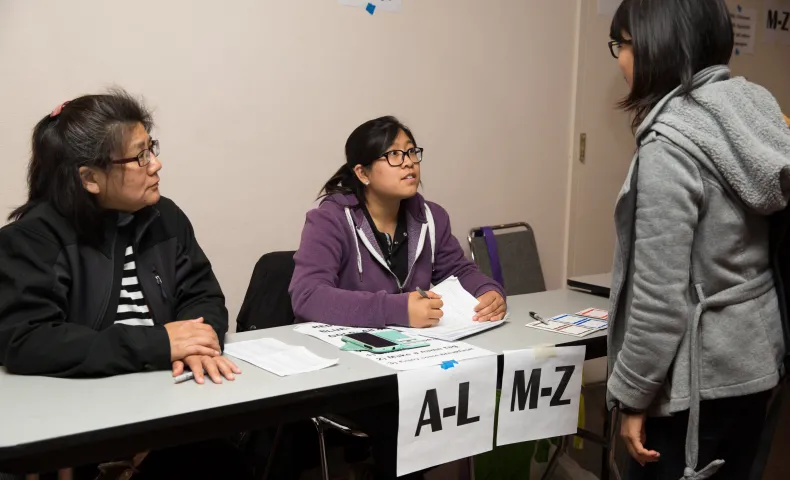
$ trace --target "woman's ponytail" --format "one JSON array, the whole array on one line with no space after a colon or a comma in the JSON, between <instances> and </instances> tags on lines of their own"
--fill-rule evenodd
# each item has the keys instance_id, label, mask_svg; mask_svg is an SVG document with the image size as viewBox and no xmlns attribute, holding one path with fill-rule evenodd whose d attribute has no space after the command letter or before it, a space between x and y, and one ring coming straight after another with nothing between
<instances>
[{"instance_id":1,"label":"woman's ponytail","mask_svg":"<svg viewBox=\"0 0 790 480\"><path fill-rule=\"evenodd\" d=\"M340 194L345 195L354 194L360 202L364 202L364 186L350 166L347 163L342 165L334 175L326 182L319 195L319 199L336 194Z\"/></svg>"}]
</instances>

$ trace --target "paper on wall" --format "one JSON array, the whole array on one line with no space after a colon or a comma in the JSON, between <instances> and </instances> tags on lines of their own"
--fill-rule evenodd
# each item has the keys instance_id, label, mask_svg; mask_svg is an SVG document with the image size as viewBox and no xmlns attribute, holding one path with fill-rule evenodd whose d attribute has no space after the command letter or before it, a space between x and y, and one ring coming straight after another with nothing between
<instances>
[{"instance_id":1,"label":"paper on wall","mask_svg":"<svg viewBox=\"0 0 790 480\"><path fill-rule=\"evenodd\" d=\"M338 0L340 5L363 8L366 8L368 4L372 4L375 8L375 12L382 11L397 13L402 11L402 0Z\"/></svg>"},{"instance_id":2,"label":"paper on wall","mask_svg":"<svg viewBox=\"0 0 790 480\"><path fill-rule=\"evenodd\" d=\"M757 9L745 8L738 6L729 13L733 24L734 38L734 51L736 55L745 54L754 54L755 49L757 26Z\"/></svg>"},{"instance_id":3,"label":"paper on wall","mask_svg":"<svg viewBox=\"0 0 790 480\"><path fill-rule=\"evenodd\" d=\"M766 0L765 4L764 27L764 32L763 41L767 43L777 43L785 45L790 45L790 0Z\"/></svg>"}]
</instances>

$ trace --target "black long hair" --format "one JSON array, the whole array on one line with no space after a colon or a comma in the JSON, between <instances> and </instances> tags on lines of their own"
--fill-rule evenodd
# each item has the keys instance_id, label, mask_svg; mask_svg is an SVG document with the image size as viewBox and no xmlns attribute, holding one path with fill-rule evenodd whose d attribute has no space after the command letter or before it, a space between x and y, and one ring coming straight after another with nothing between
<instances>
[{"instance_id":1,"label":"black long hair","mask_svg":"<svg viewBox=\"0 0 790 480\"><path fill-rule=\"evenodd\" d=\"M633 114L632 127L635 131L651 110L668 94L680 85L683 89L683 96L691 95L693 88L693 77L699 72L711 66L729 64L734 46L734 34L729 12L724 0L624 0L615 14L610 30L611 40L624 41L623 32L627 32L631 37L634 55L634 65L633 80L630 94L619 103L619 107Z\"/></svg>"},{"instance_id":2,"label":"black long hair","mask_svg":"<svg viewBox=\"0 0 790 480\"><path fill-rule=\"evenodd\" d=\"M412 133L406 126L393 116L384 116L366 122L356 128L347 139L345 147L346 162L326 183L319 194L319 198L335 194L354 194L361 204L365 202L364 186L353 170L356 165L368 167L377 159L381 157L392 144L400 131L404 132L415 146L416 141Z\"/></svg>"},{"instance_id":3,"label":"black long hair","mask_svg":"<svg viewBox=\"0 0 790 480\"><path fill-rule=\"evenodd\" d=\"M84 189L78 168L85 166L109 170L111 166L111 155L123 152L128 134L140 123L149 133L153 126L151 114L140 102L121 89L113 89L108 94L83 96L70 101L38 122L34 129L32 139L32 152L28 169L28 200L11 213L8 220L14 221L20 219L37 205L47 203L68 220L79 236L96 239L100 233L102 212L95 196Z\"/></svg>"}]
</instances>

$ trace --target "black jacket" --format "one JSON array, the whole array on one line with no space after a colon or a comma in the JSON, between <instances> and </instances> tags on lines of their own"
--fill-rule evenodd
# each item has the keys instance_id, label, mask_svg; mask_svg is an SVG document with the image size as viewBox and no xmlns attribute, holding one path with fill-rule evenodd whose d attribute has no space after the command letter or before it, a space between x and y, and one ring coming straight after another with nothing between
<instances>
[{"instance_id":1,"label":"black jacket","mask_svg":"<svg viewBox=\"0 0 790 480\"><path fill-rule=\"evenodd\" d=\"M163 197L156 206L137 212L130 228L118 228L117 215L108 215L103 244L98 248L79 241L71 225L48 204L38 205L22 218L0 229L0 363L11 373L51 375L60 377L99 376L171 368L170 345L164 323L203 317L215 330L222 344L229 323L223 295L209 262L197 242L191 225L185 214L170 200ZM120 293L124 255L130 236L134 242L138 278L155 324L154 327L132 326L114 323Z\"/></svg>"}]
</instances>

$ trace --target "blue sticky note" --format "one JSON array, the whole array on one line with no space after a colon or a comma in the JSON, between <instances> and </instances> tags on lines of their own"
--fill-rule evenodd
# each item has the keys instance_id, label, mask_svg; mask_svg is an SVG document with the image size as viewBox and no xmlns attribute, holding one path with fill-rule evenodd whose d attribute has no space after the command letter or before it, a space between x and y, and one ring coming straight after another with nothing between
<instances>
[{"instance_id":1,"label":"blue sticky note","mask_svg":"<svg viewBox=\"0 0 790 480\"><path fill-rule=\"evenodd\" d=\"M371 15L373 15L375 11L376 7L374 4L370 3L368 3L366 7L366 11Z\"/></svg>"},{"instance_id":2,"label":"blue sticky note","mask_svg":"<svg viewBox=\"0 0 790 480\"><path fill-rule=\"evenodd\" d=\"M452 368L456 365L458 364L458 362L454 360L448 360L450 361L446 361L442 362L441 367L442 369L446 370Z\"/></svg>"}]
</instances>

